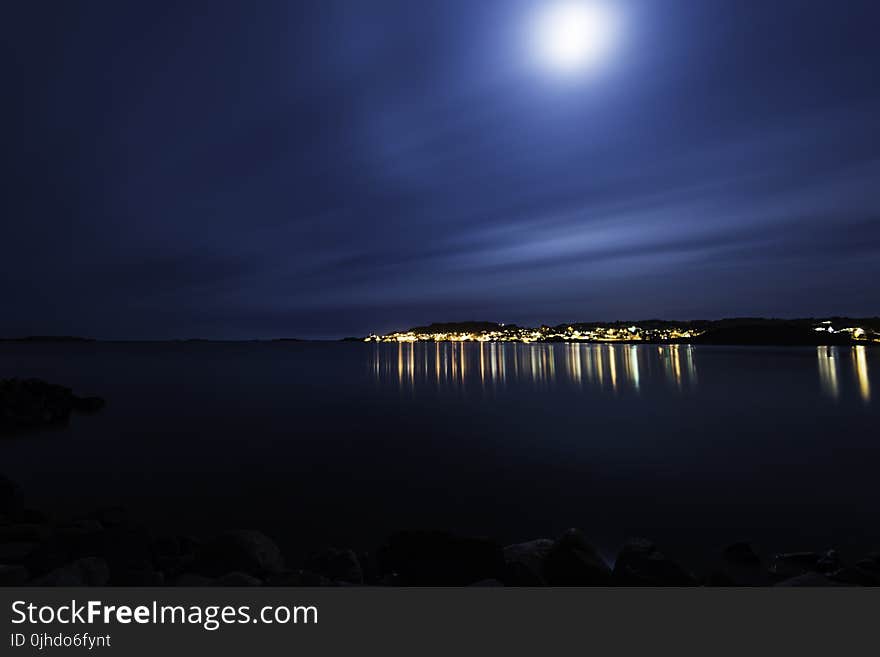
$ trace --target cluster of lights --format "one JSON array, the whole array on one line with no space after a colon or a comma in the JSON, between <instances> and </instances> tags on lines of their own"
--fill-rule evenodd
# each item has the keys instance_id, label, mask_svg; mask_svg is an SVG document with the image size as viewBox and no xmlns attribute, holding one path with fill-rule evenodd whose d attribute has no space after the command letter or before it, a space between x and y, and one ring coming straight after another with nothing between
<instances>
[{"instance_id":1,"label":"cluster of lights","mask_svg":"<svg viewBox=\"0 0 880 657\"><path fill-rule=\"evenodd\" d=\"M687 339L700 335L702 331L675 328L663 329L644 329L637 326L579 328L569 326L565 328L542 327L537 329L519 327L501 328L497 330L464 333L446 332L432 333L410 332L399 332L383 335L373 334L365 338L366 342L404 343L425 342L517 342L525 343L565 341L606 342L658 341Z\"/></svg>"},{"instance_id":2,"label":"cluster of lights","mask_svg":"<svg viewBox=\"0 0 880 657\"><path fill-rule=\"evenodd\" d=\"M880 342L880 334L875 332L871 332L861 327L849 327L835 328L829 319L820 323L818 326L814 327L814 331L819 332L826 332L832 334L849 334L853 340L858 340Z\"/></svg>"},{"instance_id":3,"label":"cluster of lights","mask_svg":"<svg viewBox=\"0 0 880 657\"><path fill-rule=\"evenodd\" d=\"M634 325L628 327L618 326L580 326L530 328L500 325L497 329L475 332L397 332L384 335L372 334L364 340L368 342L403 343L428 342L517 342L524 343L547 342L658 342L688 340L703 334L704 330L680 327L647 328ZM880 333L860 327L834 327L828 319L816 325L814 331L835 334L848 334L854 341L880 342Z\"/></svg>"}]
</instances>

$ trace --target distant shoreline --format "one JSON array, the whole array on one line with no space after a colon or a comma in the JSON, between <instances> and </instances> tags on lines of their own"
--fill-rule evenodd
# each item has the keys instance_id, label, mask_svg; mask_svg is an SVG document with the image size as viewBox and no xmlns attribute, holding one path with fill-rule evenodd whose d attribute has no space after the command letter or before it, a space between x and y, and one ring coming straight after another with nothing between
<instances>
[{"instance_id":1,"label":"distant shoreline","mask_svg":"<svg viewBox=\"0 0 880 657\"><path fill-rule=\"evenodd\" d=\"M96 339L77 341L37 341L13 339L0 339L0 345L67 345L186 345L199 344L212 345L281 344L288 343L311 344L359 344L363 345L378 344L462 344L462 341L449 340L400 342L366 342L362 339L301 339L293 340L253 339L231 340L105 340ZM531 345L562 344L566 345L585 344L593 345L652 346L682 346L705 347L713 346L768 347L856 347L860 346L871 349L880 349L880 342L860 341L834 342L735 342L731 341L715 342L688 340L664 340L658 341L636 340L538 340L527 343ZM485 340L481 341L467 341L475 344L526 344L522 342L509 340Z\"/></svg>"},{"instance_id":2,"label":"distant shoreline","mask_svg":"<svg viewBox=\"0 0 880 657\"><path fill-rule=\"evenodd\" d=\"M367 342L387 343L402 342L455 342L582 343L665 344L778 346L839 346L880 344L880 318L855 318L834 317L823 319L814 318L787 320L756 318L678 321L650 320L627 322L614 322L578 323L533 327L483 322L437 323L381 335L373 334L363 339Z\"/></svg>"},{"instance_id":3,"label":"distant shoreline","mask_svg":"<svg viewBox=\"0 0 880 657\"><path fill-rule=\"evenodd\" d=\"M183 344L216 343L220 344L377 342L381 343L416 342L483 342L623 344L672 344L750 346L880 346L880 317L851 318L834 316L826 318L775 319L771 318L732 318L716 320L663 320L655 319L635 321L585 322L533 327L483 321L447 322L415 327L384 334L338 338L305 338L287 337L240 339L182 338L167 339L102 339L64 335L37 335L0 338L0 343L35 344Z\"/></svg>"}]
</instances>

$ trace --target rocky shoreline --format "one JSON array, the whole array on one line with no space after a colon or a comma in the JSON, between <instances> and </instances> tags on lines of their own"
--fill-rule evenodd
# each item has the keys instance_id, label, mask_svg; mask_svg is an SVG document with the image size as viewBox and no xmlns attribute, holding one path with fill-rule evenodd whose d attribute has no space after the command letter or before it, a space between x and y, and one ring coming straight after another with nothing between
<instances>
[{"instance_id":1,"label":"rocky shoreline","mask_svg":"<svg viewBox=\"0 0 880 657\"><path fill-rule=\"evenodd\" d=\"M10 479L0 476L0 586L525 586L880 586L880 552L851 563L843 563L836 551L778 554L766 563L748 543L733 543L718 554L713 568L701 576L664 555L651 541L636 538L623 545L612 565L605 561L583 532L572 528L556 539L541 539L504 546L489 538L461 536L446 531L407 531L395 533L374 550L360 553L348 548L326 548L297 563L291 563L272 539L257 530L230 530L206 538L157 533L132 518L121 508L102 508L77 517L55 517L27 507L21 488Z\"/></svg>"}]
</instances>

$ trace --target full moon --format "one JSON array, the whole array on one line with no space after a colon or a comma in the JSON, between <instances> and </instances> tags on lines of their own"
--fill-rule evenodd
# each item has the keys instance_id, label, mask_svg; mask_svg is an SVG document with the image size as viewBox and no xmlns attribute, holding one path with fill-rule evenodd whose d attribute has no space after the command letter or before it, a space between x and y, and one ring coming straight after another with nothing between
<instances>
[{"instance_id":1,"label":"full moon","mask_svg":"<svg viewBox=\"0 0 880 657\"><path fill-rule=\"evenodd\" d=\"M533 47L536 57L544 67L557 74L569 75L594 68L609 54L617 40L619 29L619 17L607 3L590 0L558 0L540 8L535 17L532 33Z\"/></svg>"}]
</instances>

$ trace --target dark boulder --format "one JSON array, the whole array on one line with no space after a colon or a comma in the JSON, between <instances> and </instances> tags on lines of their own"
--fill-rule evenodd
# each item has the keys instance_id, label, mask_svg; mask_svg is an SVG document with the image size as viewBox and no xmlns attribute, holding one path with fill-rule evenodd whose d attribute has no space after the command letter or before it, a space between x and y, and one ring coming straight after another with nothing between
<instances>
[{"instance_id":1,"label":"dark boulder","mask_svg":"<svg viewBox=\"0 0 880 657\"><path fill-rule=\"evenodd\" d=\"M91 412L99 410L104 406L104 400L97 397L88 397L82 398L75 396L70 388L45 382L37 379L0 379L0 432L10 432L66 423L72 411Z\"/></svg>"},{"instance_id":2,"label":"dark boulder","mask_svg":"<svg viewBox=\"0 0 880 657\"><path fill-rule=\"evenodd\" d=\"M118 586L141 587L154 587L166 585L167 580L164 572L147 568L129 568L122 571L115 571L111 569L111 578L110 585Z\"/></svg>"},{"instance_id":3,"label":"dark boulder","mask_svg":"<svg viewBox=\"0 0 880 657\"><path fill-rule=\"evenodd\" d=\"M828 575L828 578L840 584L850 586L869 586L871 587L880 586L880 573L876 573L863 568L857 564L853 566L846 566Z\"/></svg>"},{"instance_id":4,"label":"dark boulder","mask_svg":"<svg viewBox=\"0 0 880 657\"><path fill-rule=\"evenodd\" d=\"M546 586L547 582L544 577L539 575L533 570L521 562L514 561L505 563L505 571L503 577L504 586L515 587L535 587Z\"/></svg>"},{"instance_id":5,"label":"dark boulder","mask_svg":"<svg viewBox=\"0 0 880 657\"><path fill-rule=\"evenodd\" d=\"M33 586L106 586L110 578L110 572L108 564L102 559L94 557L86 557L61 567L33 580L29 584Z\"/></svg>"},{"instance_id":6,"label":"dark boulder","mask_svg":"<svg viewBox=\"0 0 880 657\"><path fill-rule=\"evenodd\" d=\"M305 569L321 575L333 581L354 584L362 584L364 580L364 574L359 560L355 552L349 549L342 549L330 548L311 555L304 565Z\"/></svg>"},{"instance_id":7,"label":"dark boulder","mask_svg":"<svg viewBox=\"0 0 880 657\"><path fill-rule=\"evenodd\" d=\"M809 572L824 573L832 573L843 567L835 550L829 550L825 552L800 552L779 554L775 556L770 569L771 574L778 580L787 580Z\"/></svg>"},{"instance_id":8,"label":"dark boulder","mask_svg":"<svg viewBox=\"0 0 880 657\"><path fill-rule=\"evenodd\" d=\"M871 553L856 563L856 566L868 572L871 572L880 577L880 553Z\"/></svg>"},{"instance_id":9,"label":"dark boulder","mask_svg":"<svg viewBox=\"0 0 880 657\"><path fill-rule=\"evenodd\" d=\"M768 586L771 582L771 578L762 560L749 543L745 542L739 542L730 545L723 549L720 558L720 562L708 578L707 583L712 586Z\"/></svg>"},{"instance_id":10,"label":"dark boulder","mask_svg":"<svg viewBox=\"0 0 880 657\"><path fill-rule=\"evenodd\" d=\"M580 531L571 528L554 542L548 551L544 561L544 574L548 583L553 586L607 586L611 584L611 570L594 546L589 543Z\"/></svg>"},{"instance_id":11,"label":"dark boulder","mask_svg":"<svg viewBox=\"0 0 880 657\"><path fill-rule=\"evenodd\" d=\"M26 565L33 574L41 575L58 568L80 557L93 556L100 556L87 549L89 539L103 530L97 521L90 519L79 520L62 522L53 526L52 536L47 540L40 543L38 547L28 558Z\"/></svg>"},{"instance_id":12,"label":"dark boulder","mask_svg":"<svg viewBox=\"0 0 880 657\"><path fill-rule=\"evenodd\" d=\"M205 587L214 585L214 579L203 575L192 573L185 573L176 577L173 582L173 585L179 587Z\"/></svg>"},{"instance_id":13,"label":"dark boulder","mask_svg":"<svg viewBox=\"0 0 880 657\"><path fill-rule=\"evenodd\" d=\"M807 572L802 574L782 581L776 584L776 586L783 587L824 587L843 586L844 584L836 581L821 573L817 572Z\"/></svg>"},{"instance_id":14,"label":"dark boulder","mask_svg":"<svg viewBox=\"0 0 880 657\"><path fill-rule=\"evenodd\" d=\"M149 573L154 572L150 535L143 529L127 528L104 529L99 522L90 517L76 522L56 527L53 537L39 546L28 558L25 565L36 574L46 573L72 561L85 558L99 558L107 564L112 575L111 584L136 586L155 579Z\"/></svg>"},{"instance_id":15,"label":"dark boulder","mask_svg":"<svg viewBox=\"0 0 880 657\"><path fill-rule=\"evenodd\" d=\"M504 583L509 586L542 586L547 584L545 569L546 559L554 545L554 541L549 539L537 539L530 541L506 546L503 551L505 566Z\"/></svg>"},{"instance_id":16,"label":"dark boulder","mask_svg":"<svg viewBox=\"0 0 880 657\"><path fill-rule=\"evenodd\" d=\"M160 535L153 538L151 546L154 558L165 557L180 557L183 553L182 542L178 536L172 535Z\"/></svg>"},{"instance_id":17,"label":"dark boulder","mask_svg":"<svg viewBox=\"0 0 880 657\"><path fill-rule=\"evenodd\" d=\"M873 553L858 561L852 566L845 566L829 574L829 577L835 581L845 584L855 586L880 586L880 553Z\"/></svg>"},{"instance_id":18,"label":"dark boulder","mask_svg":"<svg viewBox=\"0 0 880 657\"><path fill-rule=\"evenodd\" d=\"M661 553L652 542L642 539L634 539L625 544L618 555L613 572L613 580L616 585L629 586L695 586L697 582L694 576L678 564Z\"/></svg>"},{"instance_id":19,"label":"dark boulder","mask_svg":"<svg viewBox=\"0 0 880 657\"><path fill-rule=\"evenodd\" d=\"M504 572L504 561L501 548L496 542L486 538L464 537L442 531L410 531L393 534L377 552L377 561L382 575L398 574L400 584L423 586L465 586L484 579L500 579Z\"/></svg>"},{"instance_id":20,"label":"dark boulder","mask_svg":"<svg viewBox=\"0 0 880 657\"><path fill-rule=\"evenodd\" d=\"M169 577L174 578L190 570L196 558L196 544L189 538L167 535L154 538L151 544L151 549L154 563L157 569L164 572Z\"/></svg>"},{"instance_id":21,"label":"dark boulder","mask_svg":"<svg viewBox=\"0 0 880 657\"><path fill-rule=\"evenodd\" d=\"M240 571L257 577L261 577L282 571L284 567L282 555L277 545L263 533L253 530L237 530L224 533L207 542L198 549L193 566L194 572L214 577L220 576L233 571Z\"/></svg>"},{"instance_id":22,"label":"dark boulder","mask_svg":"<svg viewBox=\"0 0 880 657\"><path fill-rule=\"evenodd\" d=\"M211 585L223 587L253 587L263 585L261 580L246 573L235 571L226 574L214 580Z\"/></svg>"},{"instance_id":23,"label":"dark boulder","mask_svg":"<svg viewBox=\"0 0 880 657\"><path fill-rule=\"evenodd\" d=\"M138 586L154 582L152 553L150 548L151 542L150 535L146 530L119 527L112 529L107 529L88 536L80 544L76 554L102 557L109 564L111 576L111 584L117 586Z\"/></svg>"},{"instance_id":24,"label":"dark boulder","mask_svg":"<svg viewBox=\"0 0 880 657\"><path fill-rule=\"evenodd\" d=\"M322 575L305 570L294 570L290 571L283 571L270 576L266 581L266 585L276 587L289 587L307 586L311 587L328 586L334 585L332 581Z\"/></svg>"}]
</instances>

